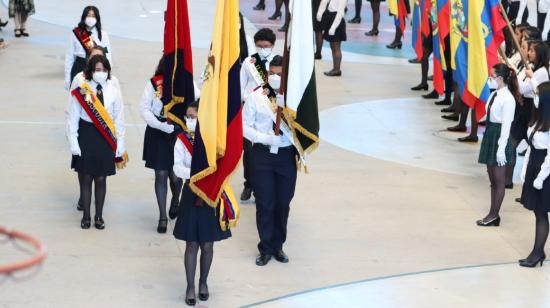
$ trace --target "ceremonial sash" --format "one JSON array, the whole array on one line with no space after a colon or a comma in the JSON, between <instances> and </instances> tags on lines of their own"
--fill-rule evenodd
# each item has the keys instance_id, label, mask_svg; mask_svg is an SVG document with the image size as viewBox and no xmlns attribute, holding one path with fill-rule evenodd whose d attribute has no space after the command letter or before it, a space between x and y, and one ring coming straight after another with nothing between
<instances>
[{"instance_id":1,"label":"ceremonial sash","mask_svg":"<svg viewBox=\"0 0 550 308\"><path fill-rule=\"evenodd\" d=\"M267 76L267 72L265 68L266 67L261 64L261 59L258 54L254 54L247 59L245 64L250 72L254 80L258 86L262 85L267 84L268 79Z\"/></svg>"},{"instance_id":2,"label":"ceremonial sash","mask_svg":"<svg viewBox=\"0 0 550 308\"><path fill-rule=\"evenodd\" d=\"M240 212L238 205L230 186L226 184L220 198L219 209L219 221L221 229L225 231L235 227L239 218ZM192 156L193 152L194 138L185 133L179 133L178 138L184 145Z\"/></svg>"},{"instance_id":3,"label":"ceremonial sash","mask_svg":"<svg viewBox=\"0 0 550 308\"><path fill-rule=\"evenodd\" d=\"M86 51L88 53L97 45L96 43L89 32L80 28L81 27L77 27L73 29L73 32L79 42L80 42L82 46Z\"/></svg>"},{"instance_id":4,"label":"ceremonial sash","mask_svg":"<svg viewBox=\"0 0 550 308\"><path fill-rule=\"evenodd\" d=\"M116 130L113 121L111 117L95 93L91 89L87 83L83 83L80 87L78 87L71 92L73 96L77 99L80 104L92 121L94 125L112 148L112 149L116 154L117 147Z\"/></svg>"},{"instance_id":5,"label":"ceremonial sash","mask_svg":"<svg viewBox=\"0 0 550 308\"><path fill-rule=\"evenodd\" d=\"M150 80L155 92L155 94L159 99L162 97L163 91L163 75L156 75Z\"/></svg>"},{"instance_id":6,"label":"ceremonial sash","mask_svg":"<svg viewBox=\"0 0 550 308\"><path fill-rule=\"evenodd\" d=\"M266 89L262 89L258 87L251 95L252 98L258 100L267 113L271 115L272 120L275 125L277 121L276 110L274 112L273 104L270 97L268 95ZM299 156L300 161L305 168L306 164L305 158L301 155L299 150L296 145L295 140L290 136L294 136L292 128L281 118L280 125L280 129L283 134L287 136L292 145L296 148Z\"/></svg>"}]
</instances>

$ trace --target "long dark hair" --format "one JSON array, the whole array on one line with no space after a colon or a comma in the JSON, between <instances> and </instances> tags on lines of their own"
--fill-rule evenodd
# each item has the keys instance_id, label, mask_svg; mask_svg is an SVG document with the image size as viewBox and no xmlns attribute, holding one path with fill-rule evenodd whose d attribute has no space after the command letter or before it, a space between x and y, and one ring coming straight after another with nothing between
<instances>
[{"instance_id":1,"label":"long dark hair","mask_svg":"<svg viewBox=\"0 0 550 308\"><path fill-rule=\"evenodd\" d=\"M511 58L517 51L515 44L514 45L513 35L507 27L503 28L503 32L505 40L505 55L509 58Z\"/></svg>"},{"instance_id":2,"label":"long dark hair","mask_svg":"<svg viewBox=\"0 0 550 308\"><path fill-rule=\"evenodd\" d=\"M98 37L100 41L102 40L101 21L101 19L98 8L94 6L88 6L84 8L81 18L81 21L79 22L78 27L83 30L87 30L87 27L85 23L85 20L90 10L94 12L97 21L95 26L98 32Z\"/></svg>"},{"instance_id":3,"label":"long dark hair","mask_svg":"<svg viewBox=\"0 0 550 308\"><path fill-rule=\"evenodd\" d=\"M550 82L546 81L548 82L541 83L538 87L539 104L534 116L532 123L531 121L531 126L535 125L534 126L534 132L538 131L545 132L550 131Z\"/></svg>"},{"instance_id":4,"label":"long dark hair","mask_svg":"<svg viewBox=\"0 0 550 308\"><path fill-rule=\"evenodd\" d=\"M549 60L550 56L549 49L547 45L541 41L534 41L530 47L531 48L533 48L536 54L536 58L533 62L534 67L534 71L535 71L543 67L545 67L548 71L549 64Z\"/></svg>"},{"instance_id":5,"label":"long dark hair","mask_svg":"<svg viewBox=\"0 0 550 308\"><path fill-rule=\"evenodd\" d=\"M105 56L99 55L94 55L89 61L84 71L84 75L86 80L91 81L96 68L96 65L99 63L103 64L108 73L108 79L111 79L111 66L108 60Z\"/></svg>"},{"instance_id":6,"label":"long dark hair","mask_svg":"<svg viewBox=\"0 0 550 308\"><path fill-rule=\"evenodd\" d=\"M159 62L155 71L155 76L162 75L163 75L164 71L164 56L162 56Z\"/></svg>"},{"instance_id":7,"label":"long dark hair","mask_svg":"<svg viewBox=\"0 0 550 308\"><path fill-rule=\"evenodd\" d=\"M495 65L494 64L493 69L497 77L502 77L504 82L515 99L520 105L523 105L523 102L521 94L519 90L519 86L516 74L514 70L510 69L507 65L502 63L499 63Z\"/></svg>"},{"instance_id":8,"label":"long dark hair","mask_svg":"<svg viewBox=\"0 0 550 308\"><path fill-rule=\"evenodd\" d=\"M244 25L243 16L239 11L240 27L239 33L240 35L240 58L241 62L245 62L244 61L248 56L248 46Z\"/></svg>"}]
</instances>

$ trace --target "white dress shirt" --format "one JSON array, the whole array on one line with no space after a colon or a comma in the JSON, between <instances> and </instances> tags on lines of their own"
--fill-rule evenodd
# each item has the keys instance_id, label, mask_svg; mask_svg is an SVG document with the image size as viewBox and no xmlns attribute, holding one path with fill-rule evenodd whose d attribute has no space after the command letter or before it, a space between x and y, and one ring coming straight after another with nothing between
<instances>
[{"instance_id":1,"label":"white dress shirt","mask_svg":"<svg viewBox=\"0 0 550 308\"><path fill-rule=\"evenodd\" d=\"M191 154L181 140L178 138L175 144L174 153L174 163L173 170L176 176L184 180L190 179L191 166L192 156Z\"/></svg>"},{"instance_id":2,"label":"white dress shirt","mask_svg":"<svg viewBox=\"0 0 550 308\"><path fill-rule=\"evenodd\" d=\"M153 86L149 80L145 87L144 92L141 99L140 108L140 113L147 125L155 129L157 129L169 134L174 131L174 126L165 122L162 122L158 119L159 118L164 107L164 105L161 100L157 96Z\"/></svg>"},{"instance_id":3,"label":"white dress shirt","mask_svg":"<svg viewBox=\"0 0 550 308\"><path fill-rule=\"evenodd\" d=\"M490 115L490 122L495 123L499 123L502 125L500 135L498 142L499 147L506 147L510 134L511 125L514 119L514 116L516 104L515 99L512 94L506 86L502 88L493 92L489 98L488 103L486 106L487 110L489 107L489 103L496 94L496 96L491 106Z\"/></svg>"},{"instance_id":4,"label":"white dress shirt","mask_svg":"<svg viewBox=\"0 0 550 308\"><path fill-rule=\"evenodd\" d=\"M253 76L252 70L256 70L255 66L249 64L252 58L251 56L247 57L242 65L240 72L241 96L243 102L247 100L248 95L255 89L262 84L259 84ZM273 59L275 55L273 53L265 59L261 60L268 60L265 64L266 71L268 72L270 63Z\"/></svg>"},{"instance_id":5,"label":"white dress shirt","mask_svg":"<svg viewBox=\"0 0 550 308\"><path fill-rule=\"evenodd\" d=\"M72 67L77 57L85 58L87 57L87 53L83 46L72 31L71 31L69 40L69 44L66 52L65 61L65 86L67 90L71 84L71 79L70 81ZM102 30L102 40L99 40L98 32L95 26L92 30L92 34L91 37L97 45L108 49L107 50L106 56L113 68L112 55L112 51L108 34Z\"/></svg>"},{"instance_id":6,"label":"white dress shirt","mask_svg":"<svg viewBox=\"0 0 550 308\"><path fill-rule=\"evenodd\" d=\"M103 88L104 107L113 120L116 132L117 146L116 157L121 157L125 150L125 133L123 101L121 91L112 80L108 80ZM78 136L79 122L81 119L89 123L93 123L91 119L75 97L71 95L71 101L69 111L67 117L67 135L71 148L79 148L78 141ZM89 81L88 83L91 89L95 92L97 87L97 83L93 81Z\"/></svg>"},{"instance_id":7,"label":"white dress shirt","mask_svg":"<svg viewBox=\"0 0 550 308\"><path fill-rule=\"evenodd\" d=\"M248 98L243 107L243 131L244 137L253 143L259 143L270 146L266 141L274 135L273 124L274 126L273 113L269 106L264 106L265 102L260 98L265 95L262 88L260 88L253 92ZM293 145L290 140L291 136L282 135L279 147L285 147Z\"/></svg>"},{"instance_id":8,"label":"white dress shirt","mask_svg":"<svg viewBox=\"0 0 550 308\"><path fill-rule=\"evenodd\" d=\"M539 132L535 133L531 141L534 148L542 150L546 149L548 152L543 163L539 172L536 179L538 179L542 182L544 182L550 174L550 131L544 132ZM526 171L530 155L531 147L529 147L525 156L522 171L522 178L524 178ZM528 137L530 138L534 128L529 126L528 133Z\"/></svg>"},{"instance_id":9,"label":"white dress shirt","mask_svg":"<svg viewBox=\"0 0 550 308\"><path fill-rule=\"evenodd\" d=\"M533 98L536 88L537 90L538 85L546 81L549 81L549 76L548 71L545 67L541 67L535 71L532 78L527 77L523 79L518 78L520 92L524 97L529 98Z\"/></svg>"}]
</instances>

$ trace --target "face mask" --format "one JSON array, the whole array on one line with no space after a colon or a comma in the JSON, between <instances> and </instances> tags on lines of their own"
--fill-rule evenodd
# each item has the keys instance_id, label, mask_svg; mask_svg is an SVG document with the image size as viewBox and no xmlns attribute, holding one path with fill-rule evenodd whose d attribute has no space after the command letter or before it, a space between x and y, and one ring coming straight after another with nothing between
<instances>
[{"instance_id":1,"label":"face mask","mask_svg":"<svg viewBox=\"0 0 550 308\"><path fill-rule=\"evenodd\" d=\"M186 125L188 129L192 132L195 132L196 127L197 123L197 119L196 118L194 119L187 117L185 117Z\"/></svg>"},{"instance_id":2,"label":"face mask","mask_svg":"<svg viewBox=\"0 0 550 308\"><path fill-rule=\"evenodd\" d=\"M277 75L269 75L268 80L269 85L275 90L279 90L280 89L281 81L281 77Z\"/></svg>"},{"instance_id":3,"label":"face mask","mask_svg":"<svg viewBox=\"0 0 550 308\"><path fill-rule=\"evenodd\" d=\"M535 108L537 108L538 110L539 104L539 96L537 95L535 95L533 99L534 104Z\"/></svg>"},{"instance_id":4,"label":"face mask","mask_svg":"<svg viewBox=\"0 0 550 308\"><path fill-rule=\"evenodd\" d=\"M108 73L104 72L95 72L93 75L93 79L96 83L101 84L105 84L107 80L108 76Z\"/></svg>"},{"instance_id":5,"label":"face mask","mask_svg":"<svg viewBox=\"0 0 550 308\"><path fill-rule=\"evenodd\" d=\"M488 80L488 85L490 89L496 89L498 88L498 84L495 78L493 77L489 77Z\"/></svg>"},{"instance_id":6,"label":"face mask","mask_svg":"<svg viewBox=\"0 0 550 308\"><path fill-rule=\"evenodd\" d=\"M85 24L90 28L96 27L95 26L97 22L96 18L94 17L86 17L85 20Z\"/></svg>"},{"instance_id":7,"label":"face mask","mask_svg":"<svg viewBox=\"0 0 550 308\"><path fill-rule=\"evenodd\" d=\"M259 56L263 59L265 59L270 56L272 52L272 48L258 48L258 52Z\"/></svg>"}]
</instances>

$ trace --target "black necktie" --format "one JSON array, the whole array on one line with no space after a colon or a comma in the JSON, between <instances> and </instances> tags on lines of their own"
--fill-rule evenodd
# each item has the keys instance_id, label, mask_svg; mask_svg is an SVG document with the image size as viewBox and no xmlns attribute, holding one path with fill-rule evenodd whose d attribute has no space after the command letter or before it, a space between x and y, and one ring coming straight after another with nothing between
<instances>
[{"instance_id":1,"label":"black necktie","mask_svg":"<svg viewBox=\"0 0 550 308\"><path fill-rule=\"evenodd\" d=\"M97 96L100 101L103 106L104 104L104 99L103 95L102 88L101 84L98 84L96 88L97 92Z\"/></svg>"},{"instance_id":2,"label":"black necktie","mask_svg":"<svg viewBox=\"0 0 550 308\"><path fill-rule=\"evenodd\" d=\"M487 114L487 119L490 123L490 114L492 105L497 95L497 91L495 91L494 94L490 100L489 103Z\"/></svg>"}]
</instances>

